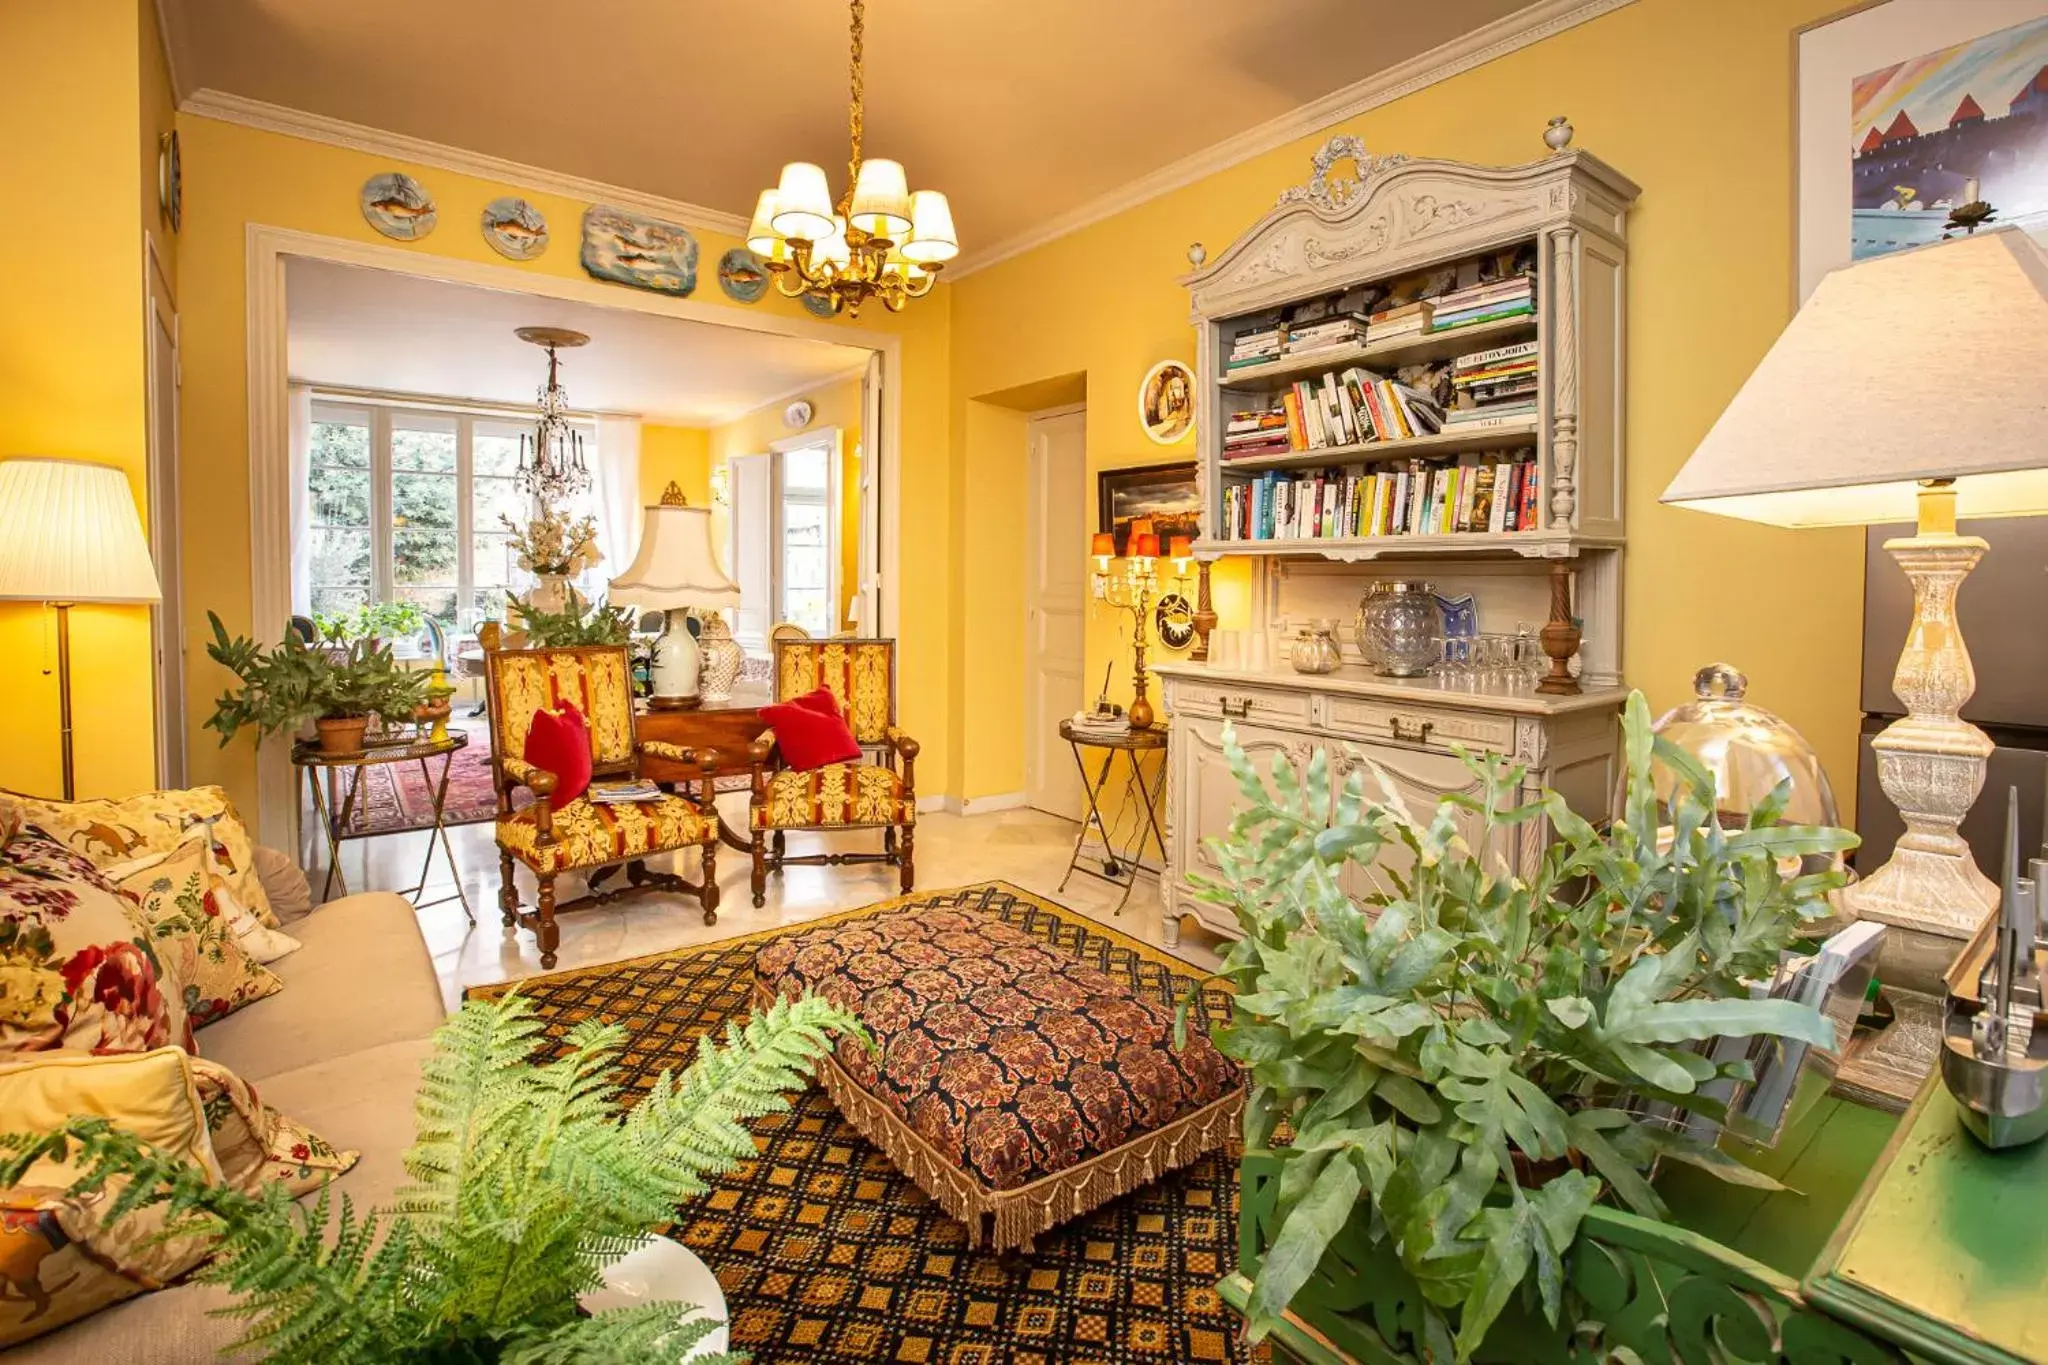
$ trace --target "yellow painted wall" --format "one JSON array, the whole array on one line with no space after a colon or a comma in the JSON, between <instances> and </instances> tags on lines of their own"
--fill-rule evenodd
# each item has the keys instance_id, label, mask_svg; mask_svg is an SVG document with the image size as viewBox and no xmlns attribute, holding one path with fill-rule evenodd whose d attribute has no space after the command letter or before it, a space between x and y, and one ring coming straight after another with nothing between
<instances>
[{"instance_id":1,"label":"yellow painted wall","mask_svg":"<svg viewBox=\"0 0 2048 1365\"><path fill-rule=\"evenodd\" d=\"M188 485L210 488L203 547L188 514L187 629L204 629L206 608L217 610L231 630L250 630L247 410L246 231L252 222L390 246L358 212L358 188L373 174L396 169L416 176L438 202L439 228L409 249L557 277L584 278L575 249L584 202L188 115L180 117L187 171L186 221L181 243L185 448ZM941 737L951 685L949 644L955 607L945 585L954 550L944 511L951 499L951 449L946 427L949 291L943 288L898 316L875 309L858 321L838 324L855 345L868 332L891 332L902 339L900 485L903 522L921 531L904 539L898 571L903 580L934 585L903 600L901 710L906 726L930 740L918 770L926 791L946 791L953 761ZM222 678L203 657L192 667L194 779L223 782L245 803L254 799L253 746L245 736L222 751L197 726ZM536 261L512 265L490 250L475 226L487 201L506 193L521 193L546 216L556 245ZM735 240L701 232L698 300L731 309L713 280L717 259ZM796 303L772 296L754 307L805 317ZM275 636L283 623L260 623L263 636Z\"/></svg>"},{"instance_id":2,"label":"yellow painted wall","mask_svg":"<svg viewBox=\"0 0 2048 1365\"><path fill-rule=\"evenodd\" d=\"M1795 28L1840 8L1840 0L1643 0L1329 130L1358 133L1371 150L1515 165L1540 155L1546 119L1569 113L1578 142L1638 182L1644 192L1630 219L1625 674L1660 708L1680 701L1700 663L1728 658L1749 672L1753 700L1784 715L1818 746L1841 798L1853 796L1860 632L1860 537L1853 532L1777 530L1658 506L1659 493L1788 319L1791 299L1791 41ZM1024 467L1014 423L979 421L972 400L1075 371L1086 374L1090 469L1193 455L1193 441L1162 451L1138 427L1135 392L1147 367L1161 358L1195 355L1182 275L1190 242L1205 242L1212 258L1270 206L1281 187L1305 181L1320 133L953 283L953 423L967 533L963 629L1022 639L1022 561L1012 537L986 535L988 509L1023 505ZM959 650L963 691L984 715L1021 713L1023 682L1008 645ZM1021 749L991 724L957 734L967 795L1014 791L1022 786ZM1098 616L1089 633L1087 678L1092 692L1113 646L1107 621ZM1242 623L1247 605L1242 576L1218 584L1223 624Z\"/></svg>"},{"instance_id":3,"label":"yellow painted wall","mask_svg":"<svg viewBox=\"0 0 2048 1365\"><path fill-rule=\"evenodd\" d=\"M710 429L643 423L641 429L640 474L639 481L643 506L658 503L667 484L674 480L693 506L708 506L711 501L709 474Z\"/></svg>"},{"instance_id":4,"label":"yellow painted wall","mask_svg":"<svg viewBox=\"0 0 2048 1365\"><path fill-rule=\"evenodd\" d=\"M0 220L0 457L25 453L87 459L123 468L146 518L144 231L157 229L154 145L165 107L153 7L147 0L80 0L57 6L38 0L0 0L0 126L6 127L4 164L21 200ZM150 786L155 770L149 611L143 607L79 606L72 613L76 775L80 795L117 795ZM0 786L49 793L60 790L58 702L53 617L35 604L0 603ZM149 149L138 173L137 142Z\"/></svg>"},{"instance_id":5,"label":"yellow painted wall","mask_svg":"<svg viewBox=\"0 0 2048 1365\"><path fill-rule=\"evenodd\" d=\"M862 379L857 375L807 393L780 400L728 423L710 429L710 467L717 468L733 457L768 452L771 443L817 429L836 427L840 497L839 516L840 580L839 621L846 622L854 595L857 570L860 439L862 429ZM808 398L814 408L811 424L800 430L792 430L783 423L783 411L798 398ZM729 529L723 508L714 512L714 531L721 545ZM913 526L906 515L905 528Z\"/></svg>"}]
</instances>

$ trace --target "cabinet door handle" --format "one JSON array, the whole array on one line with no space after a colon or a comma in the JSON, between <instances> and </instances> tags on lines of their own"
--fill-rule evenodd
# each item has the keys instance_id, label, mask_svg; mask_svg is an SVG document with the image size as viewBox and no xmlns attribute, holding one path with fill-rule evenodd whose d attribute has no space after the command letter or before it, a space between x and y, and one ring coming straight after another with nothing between
<instances>
[{"instance_id":1,"label":"cabinet door handle","mask_svg":"<svg viewBox=\"0 0 2048 1365\"><path fill-rule=\"evenodd\" d=\"M1389 727L1393 740L1418 743L1426 743L1434 727L1433 721L1421 721L1413 733L1404 730L1402 719L1398 716L1389 718Z\"/></svg>"},{"instance_id":2,"label":"cabinet door handle","mask_svg":"<svg viewBox=\"0 0 2048 1365\"><path fill-rule=\"evenodd\" d=\"M1248 718L1254 700L1249 697L1235 699L1225 696L1220 699L1220 710L1224 716L1239 719Z\"/></svg>"}]
</instances>

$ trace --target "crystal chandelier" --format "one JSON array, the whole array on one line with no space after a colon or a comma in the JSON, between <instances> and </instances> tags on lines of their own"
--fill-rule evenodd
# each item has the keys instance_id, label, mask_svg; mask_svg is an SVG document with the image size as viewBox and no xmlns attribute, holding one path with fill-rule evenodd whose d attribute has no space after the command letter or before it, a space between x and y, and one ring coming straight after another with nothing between
<instances>
[{"instance_id":1,"label":"crystal chandelier","mask_svg":"<svg viewBox=\"0 0 2048 1365\"><path fill-rule=\"evenodd\" d=\"M559 381L557 349L579 347L590 341L587 335L567 329L548 327L521 327L515 333L522 340L545 348L548 358L547 382L538 390L539 414L532 434L522 434L518 484L546 507L589 489L592 479L585 461L581 435L569 422L567 396Z\"/></svg>"},{"instance_id":2,"label":"crystal chandelier","mask_svg":"<svg viewBox=\"0 0 2048 1365\"><path fill-rule=\"evenodd\" d=\"M748 234L748 246L764 259L786 297L813 296L830 302L832 312L857 315L863 302L878 298L889 311L900 311L907 300L928 294L942 265L959 253L947 197L938 191L908 191L904 165L889 159L862 159L864 0L851 0L851 71L849 188L834 207L824 169L810 162L786 163L776 188L761 192Z\"/></svg>"}]
</instances>

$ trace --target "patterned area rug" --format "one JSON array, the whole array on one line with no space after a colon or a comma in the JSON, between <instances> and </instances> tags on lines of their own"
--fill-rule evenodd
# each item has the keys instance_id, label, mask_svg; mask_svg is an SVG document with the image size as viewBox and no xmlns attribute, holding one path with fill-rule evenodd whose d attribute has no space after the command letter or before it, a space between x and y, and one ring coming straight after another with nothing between
<instances>
[{"instance_id":1,"label":"patterned area rug","mask_svg":"<svg viewBox=\"0 0 2048 1365\"><path fill-rule=\"evenodd\" d=\"M722 1178L667 1231L714 1267L727 1295L733 1342L760 1365L918 1362L922 1365L1173 1365L1263 1359L1240 1343L1237 1321L1213 1288L1235 1261L1235 1168L1216 1154L1039 1238L1034 1253L1005 1256L967 1249L965 1232L842 1118L815 1084L796 1099L790 1112L754 1123L761 1158ZM1162 1001L1176 998L1195 974L1175 958L1003 882L907 896L780 930L643 959L528 979L517 987L542 1012L551 1039L591 1014L621 1022L632 1032L623 1060L632 1093L643 1093L662 1069L688 1065L697 1038L748 1008L754 952L768 938L909 905L971 908L988 913ZM1204 999L1211 1020L1223 1020L1228 994L1212 987ZM494 985L469 992L488 997L511 988Z\"/></svg>"},{"instance_id":2,"label":"patterned area rug","mask_svg":"<svg viewBox=\"0 0 2048 1365\"><path fill-rule=\"evenodd\" d=\"M443 759L429 758L424 775L418 762L378 764L366 768L347 829L350 838L430 828L433 822L433 790L427 779L439 784ZM444 807L444 823L449 827L491 820L496 808L490 760L490 740L487 721L483 718L464 719L465 723L450 725L468 733L469 745L452 756Z\"/></svg>"}]
</instances>

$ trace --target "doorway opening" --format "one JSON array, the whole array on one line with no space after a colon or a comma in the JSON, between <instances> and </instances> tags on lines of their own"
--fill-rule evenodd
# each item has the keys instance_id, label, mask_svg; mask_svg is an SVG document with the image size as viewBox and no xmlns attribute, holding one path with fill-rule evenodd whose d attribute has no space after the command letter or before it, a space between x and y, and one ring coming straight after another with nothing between
<instances>
[{"instance_id":1,"label":"doorway opening","mask_svg":"<svg viewBox=\"0 0 2048 1365\"><path fill-rule=\"evenodd\" d=\"M1088 589L1084 573L1088 548L1086 418L1084 406L1070 406L1034 413L1027 425L1028 481L1026 555L1026 621L1025 800L1033 808L1079 822L1083 813L1083 786L1069 746L1059 735L1060 723L1082 709L1087 690L1083 670Z\"/></svg>"}]
</instances>

